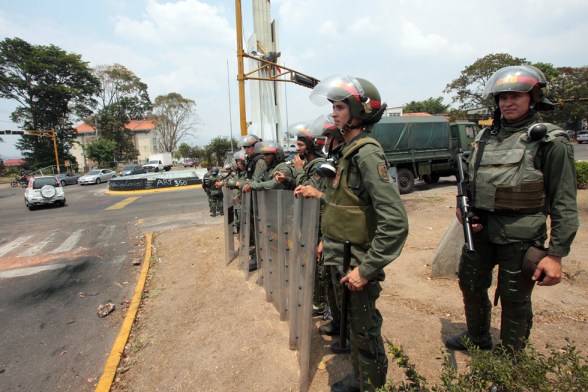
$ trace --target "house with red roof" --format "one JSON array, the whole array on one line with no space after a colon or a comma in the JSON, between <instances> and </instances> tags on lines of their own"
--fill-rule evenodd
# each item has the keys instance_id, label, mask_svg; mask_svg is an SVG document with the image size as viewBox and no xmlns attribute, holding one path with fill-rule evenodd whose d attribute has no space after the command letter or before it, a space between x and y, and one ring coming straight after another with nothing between
<instances>
[{"instance_id":1,"label":"house with red roof","mask_svg":"<svg viewBox=\"0 0 588 392\"><path fill-rule=\"evenodd\" d=\"M139 164L146 163L150 154L156 153L155 140L155 132L158 121L154 119L142 119L138 120L131 120L125 127L132 132L132 143L139 152L139 155L137 159ZM76 158L79 164L85 166L89 166L94 163L85 157L82 146L92 142L98 139L100 135L99 129L97 132L96 127L85 123L83 123L75 127L77 134L76 141L73 145L71 152Z\"/></svg>"}]
</instances>

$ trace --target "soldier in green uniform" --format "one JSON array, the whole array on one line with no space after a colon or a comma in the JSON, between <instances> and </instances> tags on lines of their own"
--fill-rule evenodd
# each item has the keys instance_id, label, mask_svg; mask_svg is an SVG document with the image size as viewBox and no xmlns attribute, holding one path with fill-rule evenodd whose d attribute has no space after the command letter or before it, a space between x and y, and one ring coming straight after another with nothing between
<instances>
[{"instance_id":1,"label":"soldier in green uniform","mask_svg":"<svg viewBox=\"0 0 588 392\"><path fill-rule=\"evenodd\" d=\"M211 216L215 217L217 214L224 215L223 204L222 184L223 178L218 167L214 166L211 170L210 179L210 197L212 205L211 208Z\"/></svg>"},{"instance_id":2,"label":"soldier in green uniform","mask_svg":"<svg viewBox=\"0 0 588 392\"><path fill-rule=\"evenodd\" d=\"M244 150L239 150L232 155L235 160L235 169L226 180L225 183L227 188L233 191L233 200L235 219L235 227L238 233L240 229L241 215L241 191L238 186L238 182L243 182L246 178L246 167L245 160L246 156Z\"/></svg>"},{"instance_id":3,"label":"soldier in green uniform","mask_svg":"<svg viewBox=\"0 0 588 392\"><path fill-rule=\"evenodd\" d=\"M209 208L211 216L215 216L212 214L216 214L216 210L213 207L213 199L211 196L211 189L212 185L211 178L210 179L211 175L212 166L208 165L207 168L207 172L204 174L202 184L202 188L205 192L207 196L208 200Z\"/></svg>"},{"instance_id":4,"label":"soldier in green uniform","mask_svg":"<svg viewBox=\"0 0 588 392\"><path fill-rule=\"evenodd\" d=\"M523 65L501 68L488 80L484 93L484 98L492 96L497 106L492 127L477 134L475 147L470 158L468 169L471 186L470 203L473 207L472 228L475 252L469 252L464 248L460 261L458 277L464 300L467 331L445 341L447 348L464 351L466 340L482 349L492 349L492 341L489 330L492 304L488 294L494 267L499 266L495 305L499 298L502 310L500 337L502 346L509 351L523 350L529 337L532 324L531 292L536 281L541 286L551 286L560 283L562 272L561 259L568 254L579 224L576 199L576 179L573 148L562 130L552 124L540 123L537 112L551 109L554 105L544 97L545 75L533 66ZM524 273L534 253L538 264L532 266L529 276ZM547 215L551 221L549 236L546 225ZM543 248L549 237L548 249Z\"/></svg>"},{"instance_id":5,"label":"soldier in green uniform","mask_svg":"<svg viewBox=\"0 0 588 392\"><path fill-rule=\"evenodd\" d=\"M251 190L260 191L274 189L294 189L295 181L293 168L284 162L285 156L282 147L277 143L273 141L265 141L255 145L255 152L262 154L266 166L259 181L250 181L243 186L243 192L250 192Z\"/></svg>"},{"instance_id":6,"label":"soldier in green uniform","mask_svg":"<svg viewBox=\"0 0 588 392\"><path fill-rule=\"evenodd\" d=\"M243 148L246 155L246 175L244 180L236 183L237 187L242 190L245 185L251 181L259 181L265 169L265 162L262 155L255 152L255 145L263 140L254 134L249 134L241 137L238 143L238 148ZM249 272L254 272L257 268L257 258L254 250L251 254L251 258L249 266ZM250 219L250 247L254 247L255 243L254 222Z\"/></svg>"},{"instance_id":7,"label":"soldier in green uniform","mask_svg":"<svg viewBox=\"0 0 588 392\"><path fill-rule=\"evenodd\" d=\"M381 101L380 94L373 84L364 79L340 75L335 75L321 81L313 90L310 97L316 104L332 102L332 115L336 126L344 137L345 145L337 162L335 175L328 179L325 193L308 186L297 187L295 196L322 198L326 201L322 221L324 265L342 267L344 242L351 241L351 270L340 271L340 285L345 285L350 290L349 305L349 321L353 373L332 385L332 391L372 391L385 385L388 361L381 333L382 317L375 305L381 291L380 282L385 279L384 267L398 257L408 234L408 222L406 213L397 188L388 173L386 160L382 148L369 134L373 125L379 121L386 106Z\"/></svg>"}]
</instances>

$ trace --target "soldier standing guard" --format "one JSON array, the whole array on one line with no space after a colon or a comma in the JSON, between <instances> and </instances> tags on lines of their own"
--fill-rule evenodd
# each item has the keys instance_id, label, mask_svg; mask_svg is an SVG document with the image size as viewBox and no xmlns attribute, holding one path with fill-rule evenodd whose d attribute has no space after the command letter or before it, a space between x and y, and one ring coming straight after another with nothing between
<instances>
[{"instance_id":1,"label":"soldier standing guard","mask_svg":"<svg viewBox=\"0 0 588 392\"><path fill-rule=\"evenodd\" d=\"M369 131L380 119L386 106L381 101L380 94L373 84L366 80L349 76L335 75L321 81L313 90L310 99L317 104L331 102L333 119L344 139L345 145L336 164L336 173L328 179L325 193L308 186L298 186L294 196L325 199L325 208L322 219L323 251L325 265L334 267L341 276L339 283L346 286L350 292L348 309L353 373L332 385L332 391L373 391L385 385L388 361L381 333L382 317L375 305L381 291L380 282L385 279L384 267L398 257L408 234L408 222L406 213L396 186L388 174L385 156L380 144L369 136ZM342 272L344 241L351 241L351 269Z\"/></svg>"}]
</instances>

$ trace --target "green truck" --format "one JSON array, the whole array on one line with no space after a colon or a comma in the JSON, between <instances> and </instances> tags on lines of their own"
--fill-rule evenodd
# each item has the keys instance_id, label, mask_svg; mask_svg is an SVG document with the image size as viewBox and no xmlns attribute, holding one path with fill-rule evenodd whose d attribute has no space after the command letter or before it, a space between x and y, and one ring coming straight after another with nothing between
<instances>
[{"instance_id":1,"label":"green truck","mask_svg":"<svg viewBox=\"0 0 588 392\"><path fill-rule=\"evenodd\" d=\"M458 153L471 151L471 145L478 131L478 127L475 123L466 121L458 121L450 123L444 116L397 116L395 117L385 117L373 127L372 135L382 146L390 166L390 174L395 178L401 194L405 194L413 191L415 179L420 179L428 183L437 183L441 177L456 175L456 158Z\"/></svg>"}]
</instances>

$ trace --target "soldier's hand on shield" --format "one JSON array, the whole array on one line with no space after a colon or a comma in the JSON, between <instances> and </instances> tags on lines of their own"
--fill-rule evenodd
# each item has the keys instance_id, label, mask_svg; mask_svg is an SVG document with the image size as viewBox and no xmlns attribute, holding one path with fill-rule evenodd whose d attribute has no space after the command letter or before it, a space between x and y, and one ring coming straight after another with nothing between
<instances>
[{"instance_id":1,"label":"soldier's hand on shield","mask_svg":"<svg viewBox=\"0 0 588 392\"><path fill-rule=\"evenodd\" d=\"M300 185L295 188L294 193L294 195L297 199L300 195L301 196L308 199L309 198L320 199L323 193L318 190L315 188L309 185Z\"/></svg>"},{"instance_id":2,"label":"soldier's hand on shield","mask_svg":"<svg viewBox=\"0 0 588 392\"><path fill-rule=\"evenodd\" d=\"M286 179L286 178L285 174L279 171L277 171L274 175L274 179L280 183L285 181Z\"/></svg>"},{"instance_id":3,"label":"soldier's hand on shield","mask_svg":"<svg viewBox=\"0 0 588 392\"><path fill-rule=\"evenodd\" d=\"M320 241L316 248L316 260L319 261L321 259L323 251L323 243L324 242Z\"/></svg>"},{"instance_id":4,"label":"soldier's hand on shield","mask_svg":"<svg viewBox=\"0 0 588 392\"><path fill-rule=\"evenodd\" d=\"M251 192L252 189L250 183L249 185L248 183L244 185L242 191L245 193Z\"/></svg>"}]
</instances>

